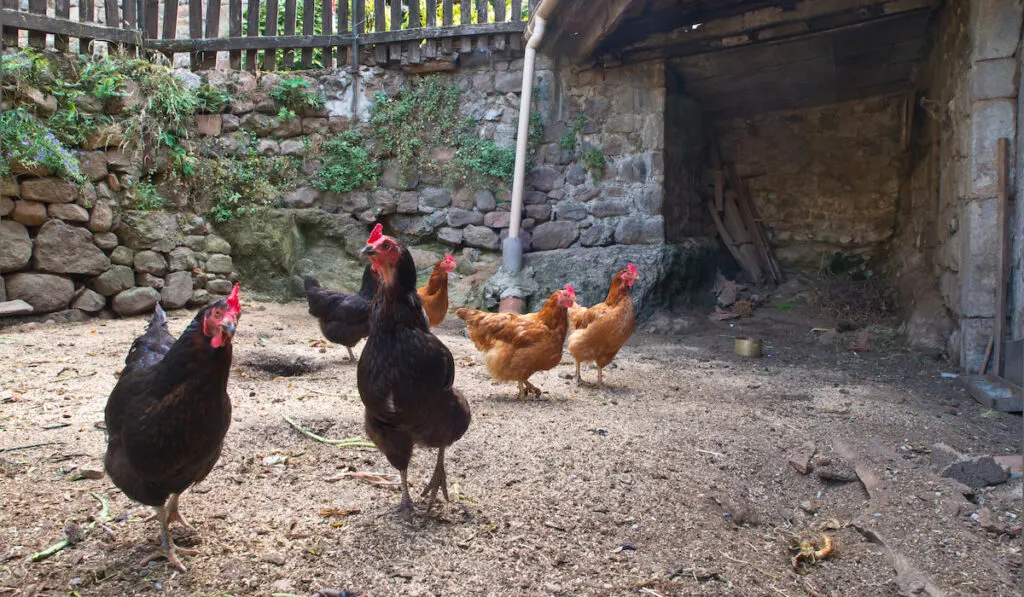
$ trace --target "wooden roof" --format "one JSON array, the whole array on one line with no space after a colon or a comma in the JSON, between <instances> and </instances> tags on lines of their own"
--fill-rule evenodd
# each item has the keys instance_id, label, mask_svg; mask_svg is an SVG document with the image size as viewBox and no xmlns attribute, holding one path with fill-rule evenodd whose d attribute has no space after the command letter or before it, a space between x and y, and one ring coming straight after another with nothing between
<instances>
[{"instance_id":1,"label":"wooden roof","mask_svg":"<svg viewBox=\"0 0 1024 597\"><path fill-rule=\"evenodd\" d=\"M706 110L730 116L829 103L910 89L926 41L928 25L939 0L603 0L562 0L553 14L543 45L545 51L568 59L581 68L604 67L663 59L681 76L687 91L701 101Z\"/></svg>"}]
</instances>

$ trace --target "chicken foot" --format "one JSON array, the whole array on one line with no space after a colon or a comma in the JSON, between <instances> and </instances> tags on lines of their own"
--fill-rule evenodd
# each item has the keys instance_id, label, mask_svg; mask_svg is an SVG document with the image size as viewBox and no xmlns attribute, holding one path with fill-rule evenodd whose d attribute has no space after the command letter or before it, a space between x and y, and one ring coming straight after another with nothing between
<instances>
[{"instance_id":1,"label":"chicken foot","mask_svg":"<svg viewBox=\"0 0 1024 597\"><path fill-rule=\"evenodd\" d=\"M527 380L517 380L518 388L518 399L524 399L528 395L532 395L538 399L541 395L541 390Z\"/></svg>"},{"instance_id":2,"label":"chicken foot","mask_svg":"<svg viewBox=\"0 0 1024 597\"><path fill-rule=\"evenodd\" d=\"M575 380L578 386L583 386L585 385L590 386L591 384L582 380L581 373L581 363L577 360L576 367ZM598 374L598 378L596 386L599 389L603 387L603 369L601 366L597 366Z\"/></svg>"},{"instance_id":3,"label":"chicken foot","mask_svg":"<svg viewBox=\"0 0 1024 597\"><path fill-rule=\"evenodd\" d=\"M352 349L352 347L345 347L347 348L350 361L355 362L356 358Z\"/></svg>"},{"instance_id":4,"label":"chicken foot","mask_svg":"<svg viewBox=\"0 0 1024 597\"><path fill-rule=\"evenodd\" d=\"M169 533L170 512L166 504L156 509L155 516L160 521L161 533L161 545L157 551L143 559L140 565L145 566L152 561L161 558L166 558L170 564L184 572L187 570L178 557L178 554L187 555L195 555L199 553L198 550L182 548L175 545Z\"/></svg>"},{"instance_id":5,"label":"chicken foot","mask_svg":"<svg viewBox=\"0 0 1024 597\"><path fill-rule=\"evenodd\" d=\"M195 532L196 528L185 519L179 512L178 505L180 494L170 494L166 504L167 514L167 519L168 526L174 522L179 522L188 530ZM144 523L159 519L159 509L155 513L144 519Z\"/></svg>"},{"instance_id":6,"label":"chicken foot","mask_svg":"<svg viewBox=\"0 0 1024 597\"><path fill-rule=\"evenodd\" d=\"M402 497L400 504L396 509L392 510L392 513L398 514L401 518L410 523L413 517L414 509L413 504L409 494L407 474L407 469L402 469L398 472L400 473Z\"/></svg>"},{"instance_id":7,"label":"chicken foot","mask_svg":"<svg viewBox=\"0 0 1024 597\"><path fill-rule=\"evenodd\" d=\"M426 508L426 514L428 515L436 499L439 488L446 502L450 500L447 488L446 473L444 466L444 456L445 448L441 447L439 450L434 472L431 479L422 492L421 497L429 495L428 502Z\"/></svg>"}]
</instances>

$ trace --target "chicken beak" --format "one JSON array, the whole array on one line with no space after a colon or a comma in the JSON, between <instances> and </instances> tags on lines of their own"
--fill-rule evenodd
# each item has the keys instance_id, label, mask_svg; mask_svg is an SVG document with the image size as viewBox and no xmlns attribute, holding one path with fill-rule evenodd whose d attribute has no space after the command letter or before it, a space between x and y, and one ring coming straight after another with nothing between
<instances>
[{"instance_id":1,"label":"chicken beak","mask_svg":"<svg viewBox=\"0 0 1024 597\"><path fill-rule=\"evenodd\" d=\"M361 255L372 256L376 254L375 248L371 245L367 244L360 252Z\"/></svg>"},{"instance_id":2,"label":"chicken beak","mask_svg":"<svg viewBox=\"0 0 1024 597\"><path fill-rule=\"evenodd\" d=\"M236 330L237 323L234 321L225 321L221 326L221 330L223 335L227 336L228 338L232 338Z\"/></svg>"}]
</instances>

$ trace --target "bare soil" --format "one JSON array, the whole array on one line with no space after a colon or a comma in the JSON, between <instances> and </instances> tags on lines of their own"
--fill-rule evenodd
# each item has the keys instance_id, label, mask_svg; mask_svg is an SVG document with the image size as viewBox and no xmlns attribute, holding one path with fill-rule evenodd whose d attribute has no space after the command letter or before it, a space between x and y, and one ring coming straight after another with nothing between
<instances>
[{"instance_id":1,"label":"bare soil","mask_svg":"<svg viewBox=\"0 0 1024 597\"><path fill-rule=\"evenodd\" d=\"M514 385L492 384L457 319L449 318L438 332L459 363L455 384L470 398L474 420L467 435L447 452L452 501L410 525L388 512L398 504L398 492L342 472L394 473L376 449L320 444L287 425L284 416L327 438L361 437L363 410L345 348L325 344L304 305L245 303L235 343L235 365L229 387L236 411L220 463L205 482L182 497L182 513L198 527L196 534L174 526L178 544L199 549L200 555L183 557L190 571L181 574L161 560L140 568L139 563L157 544L157 524L141 522L149 511L127 500L100 472L105 445L102 411L132 339L144 330L145 317L62 325L25 324L0 330L0 595L306 595L328 586L368 595L804 595L899 596L890 557L848 523L873 530L948 595L1021 596L1021 479L971 494L973 501L929 467L935 441L973 455L1018 453L1022 429L1020 417L987 412L940 372L942 364L877 343L866 353L820 344L809 330L819 324L805 306L787 312L762 307L751 319L712 324L699 312L683 317L683 332L669 337L638 332L605 376L608 388L576 388L570 361L531 379L545 391L540 400L516 401ZM881 484L869 496L861 482L827 480L795 470L788 460L813 446L820 468L848 476L854 464ZM834 554L794 571L792 537L818 537L823 530L835 540ZM753 334L767 341L764 359L735 356L732 335ZM410 475L418 492L430 476L436 453L417 449ZM65 537L66 532L79 541L39 563L28 558ZM110 518L103 527L89 527L101 506L94 493L108 501ZM178 333L194 314L180 311L171 316L171 332ZM835 447L847 446L846 460L836 455Z\"/></svg>"}]
</instances>

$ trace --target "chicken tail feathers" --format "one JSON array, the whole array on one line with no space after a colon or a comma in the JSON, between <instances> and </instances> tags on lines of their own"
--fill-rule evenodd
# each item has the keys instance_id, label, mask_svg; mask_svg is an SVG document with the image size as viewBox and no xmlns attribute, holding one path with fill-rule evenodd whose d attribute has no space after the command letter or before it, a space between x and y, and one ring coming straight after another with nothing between
<instances>
[{"instance_id":1,"label":"chicken tail feathers","mask_svg":"<svg viewBox=\"0 0 1024 597\"><path fill-rule=\"evenodd\" d=\"M166 328L167 324L167 317L165 312L158 302L155 308L153 315L150 322L147 327L147 331L155 328L162 327Z\"/></svg>"}]
</instances>

